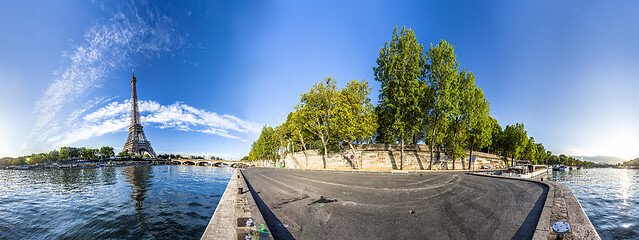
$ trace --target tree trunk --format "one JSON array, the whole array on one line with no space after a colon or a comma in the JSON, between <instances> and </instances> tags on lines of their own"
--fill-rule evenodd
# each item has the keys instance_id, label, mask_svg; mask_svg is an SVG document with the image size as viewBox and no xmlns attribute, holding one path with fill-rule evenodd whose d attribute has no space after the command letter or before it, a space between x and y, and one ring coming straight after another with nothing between
<instances>
[{"instance_id":1,"label":"tree trunk","mask_svg":"<svg viewBox=\"0 0 639 240\"><path fill-rule=\"evenodd\" d=\"M451 156L453 160L453 170L455 170L455 161L456 159L455 154L456 138L456 132L454 132L453 139L452 153Z\"/></svg>"},{"instance_id":2,"label":"tree trunk","mask_svg":"<svg viewBox=\"0 0 639 240\"><path fill-rule=\"evenodd\" d=\"M430 161L429 165L428 170L432 170L433 156L433 150L432 141L429 147L430 153Z\"/></svg>"},{"instance_id":3,"label":"tree trunk","mask_svg":"<svg viewBox=\"0 0 639 240\"><path fill-rule=\"evenodd\" d=\"M353 146L351 142L348 142L349 146L351 149L352 153L354 157L355 158L351 160L353 164L353 168L358 168L356 165L357 160L356 160L357 158L355 154L355 151ZM359 168L360 169L361 169L361 165L360 163Z\"/></svg>"},{"instance_id":4,"label":"tree trunk","mask_svg":"<svg viewBox=\"0 0 639 240\"><path fill-rule=\"evenodd\" d=\"M320 137L324 148L323 166L324 169L326 169L327 165L327 142L325 142L324 137L325 136L322 136Z\"/></svg>"},{"instance_id":5,"label":"tree trunk","mask_svg":"<svg viewBox=\"0 0 639 240\"><path fill-rule=\"evenodd\" d=\"M470 147L469 160L469 169L468 167L469 171L471 169L472 159L472 154L473 148L472 143Z\"/></svg>"},{"instance_id":6,"label":"tree trunk","mask_svg":"<svg viewBox=\"0 0 639 240\"><path fill-rule=\"evenodd\" d=\"M404 153L404 140L402 136L401 142L401 146L400 161L400 170L403 170Z\"/></svg>"},{"instance_id":7,"label":"tree trunk","mask_svg":"<svg viewBox=\"0 0 639 240\"><path fill-rule=\"evenodd\" d=\"M433 169L432 168L433 160L433 150L435 139L436 124L433 128L432 141L431 139L430 150L430 159L429 170Z\"/></svg>"},{"instance_id":8,"label":"tree trunk","mask_svg":"<svg viewBox=\"0 0 639 240\"><path fill-rule=\"evenodd\" d=\"M305 156L306 162L306 168L308 168L308 159L306 146L305 144L302 136L301 133L298 133L298 135L302 144L303 150Z\"/></svg>"}]
</instances>

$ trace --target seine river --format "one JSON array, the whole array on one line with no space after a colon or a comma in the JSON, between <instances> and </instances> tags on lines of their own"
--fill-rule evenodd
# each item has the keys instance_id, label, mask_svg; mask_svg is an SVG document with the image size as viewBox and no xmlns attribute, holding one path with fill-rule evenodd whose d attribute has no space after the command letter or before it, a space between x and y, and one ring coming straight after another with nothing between
<instances>
[{"instance_id":1,"label":"seine river","mask_svg":"<svg viewBox=\"0 0 639 240\"><path fill-rule=\"evenodd\" d=\"M550 180L564 184L570 187L573 192L580 202L584 210L590 219L602 239L639 239L639 170L627 169L619 169L606 168L602 169L589 169L575 170L567 172L553 172L550 176Z\"/></svg>"},{"instance_id":2,"label":"seine river","mask_svg":"<svg viewBox=\"0 0 639 240\"><path fill-rule=\"evenodd\" d=\"M199 239L204 231L220 199L233 172L233 168L223 168L188 166L161 165L159 166L135 166L64 170L0 170L0 239L162 239Z\"/></svg>"}]
</instances>

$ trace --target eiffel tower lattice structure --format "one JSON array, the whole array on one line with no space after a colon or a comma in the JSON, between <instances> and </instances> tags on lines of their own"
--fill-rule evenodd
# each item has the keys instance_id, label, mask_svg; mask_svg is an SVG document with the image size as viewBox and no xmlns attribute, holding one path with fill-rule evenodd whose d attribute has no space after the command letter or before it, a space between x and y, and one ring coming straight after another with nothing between
<instances>
[{"instance_id":1,"label":"eiffel tower lattice structure","mask_svg":"<svg viewBox=\"0 0 639 240\"><path fill-rule=\"evenodd\" d=\"M131 154L138 156L142 156L144 152L147 152L151 158L156 158L157 156L146 137L143 131L143 127L140 123L137 102L136 79L133 73L131 80L132 89L131 106L131 124L129 128L129 132L128 137L123 150Z\"/></svg>"}]
</instances>

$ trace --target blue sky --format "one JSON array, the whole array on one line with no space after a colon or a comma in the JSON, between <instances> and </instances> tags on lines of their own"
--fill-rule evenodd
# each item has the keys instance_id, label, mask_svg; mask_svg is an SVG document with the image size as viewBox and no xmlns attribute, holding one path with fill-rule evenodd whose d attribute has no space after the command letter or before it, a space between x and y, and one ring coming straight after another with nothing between
<instances>
[{"instance_id":1,"label":"blue sky","mask_svg":"<svg viewBox=\"0 0 639 240\"><path fill-rule=\"evenodd\" d=\"M237 159L247 154L262 125L279 125L304 93L315 83L328 76L336 78L340 87L352 79L366 79L374 86L374 102L379 88L372 71L381 46L391 38L394 26L406 26L414 30L419 41L426 46L444 39L455 45L458 59L467 70L473 71L491 106L491 114L503 126L523 121L529 134L554 152L594 159L627 159L639 157L639 129L636 123L639 84L633 67L639 64L639 30L634 26L639 20L634 11L639 6L629 1L594 3L579 1L441 1L365 1L359 2L329 1L314 2L284 1L240 3L230 2L199 2L39 1L25 2L6 2L0 10L0 137L0 156L15 156L67 146L99 147L105 145L121 150L127 135L131 69L135 70L145 132L156 152L223 156Z\"/></svg>"}]
</instances>

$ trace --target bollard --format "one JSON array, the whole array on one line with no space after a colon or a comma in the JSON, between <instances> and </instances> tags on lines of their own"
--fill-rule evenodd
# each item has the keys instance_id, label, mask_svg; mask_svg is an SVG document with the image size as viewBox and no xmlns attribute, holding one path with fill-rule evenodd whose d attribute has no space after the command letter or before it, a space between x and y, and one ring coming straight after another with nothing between
<instances>
[{"instance_id":1,"label":"bollard","mask_svg":"<svg viewBox=\"0 0 639 240\"><path fill-rule=\"evenodd\" d=\"M557 238L559 239L563 239L565 234L569 232L570 231L570 227L568 223L567 222L559 221L560 222L555 222L552 226L553 231L557 234Z\"/></svg>"},{"instance_id":2,"label":"bollard","mask_svg":"<svg viewBox=\"0 0 639 240\"><path fill-rule=\"evenodd\" d=\"M243 187L239 186L241 187L238 187L238 194L242 194L243 192Z\"/></svg>"}]
</instances>

